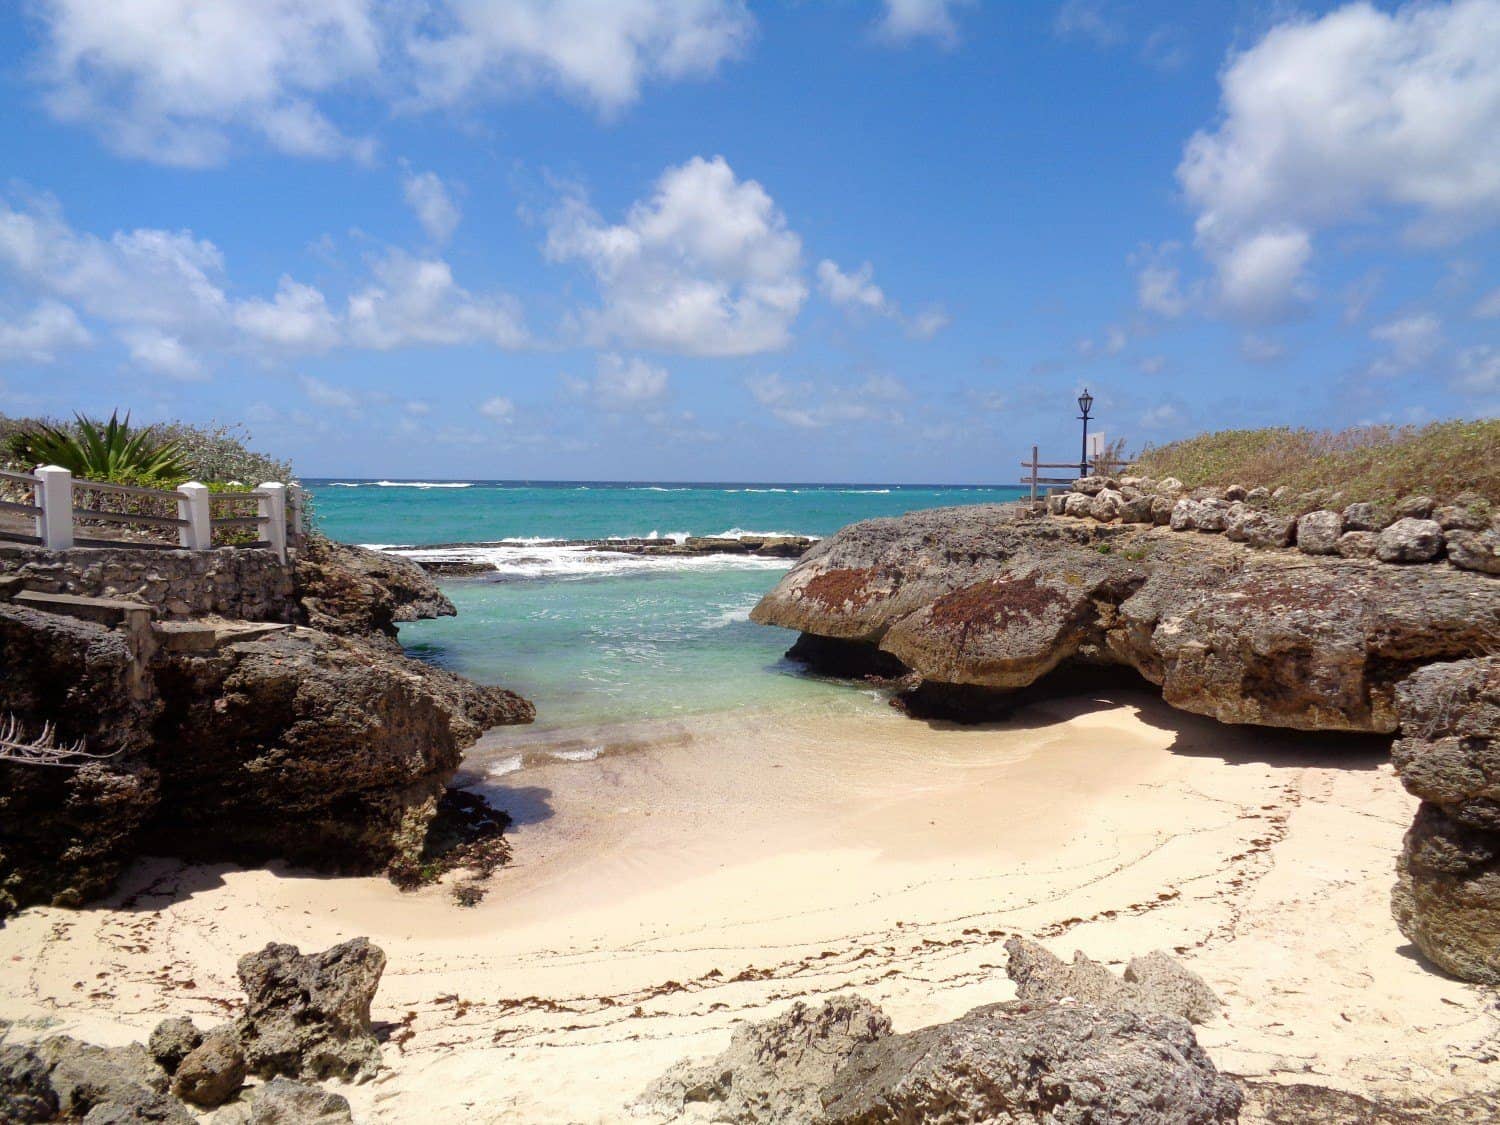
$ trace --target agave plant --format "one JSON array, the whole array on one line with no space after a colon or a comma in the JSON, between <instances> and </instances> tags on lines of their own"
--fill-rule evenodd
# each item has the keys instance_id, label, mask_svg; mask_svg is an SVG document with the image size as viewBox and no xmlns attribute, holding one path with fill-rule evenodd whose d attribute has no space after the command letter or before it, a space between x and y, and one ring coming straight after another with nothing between
<instances>
[{"instance_id":1,"label":"agave plant","mask_svg":"<svg viewBox=\"0 0 1500 1125\"><path fill-rule=\"evenodd\" d=\"M116 409L105 424L76 414L77 432L44 423L22 435L19 444L23 459L36 465L53 464L69 470L76 476L99 480L157 480L168 481L185 477L189 469L178 442L157 440L151 428L141 429L131 427L129 413L121 420Z\"/></svg>"}]
</instances>

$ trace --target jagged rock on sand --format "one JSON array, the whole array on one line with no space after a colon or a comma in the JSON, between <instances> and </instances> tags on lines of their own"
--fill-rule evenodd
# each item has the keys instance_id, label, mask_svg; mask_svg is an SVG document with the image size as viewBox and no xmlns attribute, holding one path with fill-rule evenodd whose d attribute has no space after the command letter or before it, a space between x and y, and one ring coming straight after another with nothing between
<instances>
[{"instance_id":1,"label":"jagged rock on sand","mask_svg":"<svg viewBox=\"0 0 1500 1125\"><path fill-rule=\"evenodd\" d=\"M1437 966L1463 979L1500 985L1500 655L1426 667L1398 687L1403 736L1393 746L1393 760L1405 787L1423 801L1403 843L1391 907L1402 932Z\"/></svg>"},{"instance_id":2,"label":"jagged rock on sand","mask_svg":"<svg viewBox=\"0 0 1500 1125\"><path fill-rule=\"evenodd\" d=\"M688 1103L713 1103L713 1120L754 1125L797 1125L814 1117L822 1106L818 1095L855 1047L892 1034L891 1021L878 1007L855 995L835 997L815 1008L799 1001L777 1019L738 1027L727 1050L710 1062L681 1062L656 1081L637 1102L642 1109L677 1115Z\"/></svg>"},{"instance_id":3,"label":"jagged rock on sand","mask_svg":"<svg viewBox=\"0 0 1500 1125\"><path fill-rule=\"evenodd\" d=\"M175 1095L185 1101L202 1108L213 1108L228 1100L243 1083L247 1074L246 1059L233 1026L225 1026L210 1031L199 1045L182 1059L175 1072L171 1089Z\"/></svg>"},{"instance_id":4,"label":"jagged rock on sand","mask_svg":"<svg viewBox=\"0 0 1500 1125\"><path fill-rule=\"evenodd\" d=\"M855 1051L824 1091L821 1122L831 1125L890 1125L918 1121L938 1124L1113 1121L1144 1125L1202 1125L1236 1120L1242 1096L1233 1082L1219 1075L1184 1020L1158 1013L1011 1002L978 1008L954 1021L879 1040Z\"/></svg>"},{"instance_id":5,"label":"jagged rock on sand","mask_svg":"<svg viewBox=\"0 0 1500 1125\"><path fill-rule=\"evenodd\" d=\"M1006 940L1007 973L1017 986L1017 999L1029 1002L1066 1002L1103 1007L1118 1007L1173 1015L1201 1024L1220 1013L1223 1004L1204 981L1162 950L1130 960L1122 979L1077 950L1071 963L1064 962L1033 940L1016 936Z\"/></svg>"},{"instance_id":6,"label":"jagged rock on sand","mask_svg":"<svg viewBox=\"0 0 1500 1125\"><path fill-rule=\"evenodd\" d=\"M238 973L248 999L247 1011L237 1025L250 1071L263 1077L279 1074L291 1077L369 1079L380 1066L380 1052L370 1024L370 1006L385 965L385 954L365 938L357 938L317 954L302 955L295 946L274 943L239 960Z\"/></svg>"},{"instance_id":7,"label":"jagged rock on sand","mask_svg":"<svg viewBox=\"0 0 1500 1125\"><path fill-rule=\"evenodd\" d=\"M189 1018L177 1017L163 1020L153 1029L146 1046L155 1060L169 1075L175 1074L180 1062L203 1042L204 1035Z\"/></svg>"}]
</instances>

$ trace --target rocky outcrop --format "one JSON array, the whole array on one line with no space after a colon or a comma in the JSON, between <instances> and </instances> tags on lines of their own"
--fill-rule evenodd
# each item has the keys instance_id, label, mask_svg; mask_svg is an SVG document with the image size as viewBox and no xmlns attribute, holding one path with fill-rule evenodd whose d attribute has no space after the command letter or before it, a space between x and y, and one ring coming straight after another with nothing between
<instances>
[{"instance_id":1,"label":"rocky outcrop","mask_svg":"<svg viewBox=\"0 0 1500 1125\"><path fill-rule=\"evenodd\" d=\"M1481 1093L1433 1104L1391 1105L1333 1088L1300 1083L1248 1082L1243 1085L1246 1097L1240 1118L1241 1125L1413 1125L1486 1125L1500 1119L1500 1093Z\"/></svg>"},{"instance_id":2,"label":"rocky outcrop","mask_svg":"<svg viewBox=\"0 0 1500 1125\"><path fill-rule=\"evenodd\" d=\"M1392 905L1400 930L1432 963L1462 979L1500 985L1500 655L1423 668L1398 688L1402 736L1393 746L1393 759L1404 786L1423 801L1402 847Z\"/></svg>"},{"instance_id":3,"label":"rocky outcrop","mask_svg":"<svg viewBox=\"0 0 1500 1125\"><path fill-rule=\"evenodd\" d=\"M800 1002L776 1019L737 1030L729 1050L709 1063L675 1067L645 1093L638 1108L676 1117L690 1103L711 1103L711 1120L753 1125L813 1122L824 1125L1009 1123L1107 1121L1192 1125L1234 1121L1241 1095L1233 1083L1219 1075L1184 1021L1168 1015L1082 1005L1007 1003L978 1008L954 1021L896 1036L882 1011L856 996L839 996L814 1009Z\"/></svg>"},{"instance_id":4,"label":"rocky outcrop","mask_svg":"<svg viewBox=\"0 0 1500 1125\"><path fill-rule=\"evenodd\" d=\"M395 639L398 623L456 615L455 607L421 566L399 555L339 543L313 536L297 558L295 572L295 597L300 613L299 619L312 627L334 634Z\"/></svg>"},{"instance_id":5,"label":"rocky outcrop","mask_svg":"<svg viewBox=\"0 0 1500 1125\"><path fill-rule=\"evenodd\" d=\"M1102 664L1130 668L1159 686L1168 704L1225 721L1314 730L1392 732L1396 729L1395 686L1422 665L1476 655L1500 629L1500 587L1488 576L1447 565L1409 566L1263 549L1216 534L1182 534L1161 526L1113 524L1036 514L1017 506L975 506L920 512L853 525L815 546L754 609L751 620L790 628L896 660L905 671L904 696L913 709L964 718L981 699L1029 685L1059 668Z\"/></svg>"},{"instance_id":6,"label":"rocky outcrop","mask_svg":"<svg viewBox=\"0 0 1500 1125\"><path fill-rule=\"evenodd\" d=\"M196 1119L187 1106L203 1111L223 1107L211 1118L222 1125L353 1125L349 1102L338 1094L278 1076L286 1072L307 1077L370 1078L379 1067L379 1052L370 1023L370 1007L385 961L384 954L362 937L317 954L301 956L295 947L273 944L240 960L240 976L248 995L247 1013L236 1023L225 1024L202 1036L188 1019L167 1019L151 1034L149 1046L100 1047L59 1035L33 1043L0 1044L0 1122L23 1124L80 1120L90 1125L191 1125ZM271 1081L241 1090L251 1071Z\"/></svg>"},{"instance_id":7,"label":"rocky outcrop","mask_svg":"<svg viewBox=\"0 0 1500 1125\"><path fill-rule=\"evenodd\" d=\"M1085 1007L1037 1006L1011 1002L981 1007L954 1021L881 1040L857 1050L824 1091L821 1121L829 1125L897 1125L915 1120L946 1123L1115 1121L1146 1125L1198 1125L1236 1121L1242 1095L1232 1081L1219 1075L1185 1021L1164 1015Z\"/></svg>"},{"instance_id":8,"label":"rocky outcrop","mask_svg":"<svg viewBox=\"0 0 1500 1125\"><path fill-rule=\"evenodd\" d=\"M274 943L239 960L238 974L248 999L247 1011L238 1024L238 1033L251 1071L265 1078L280 1074L290 1077L368 1079L380 1068L380 1051L370 1023L370 1008L385 966L385 954L365 938L358 938L317 954L303 955L295 946Z\"/></svg>"},{"instance_id":9,"label":"rocky outcrop","mask_svg":"<svg viewBox=\"0 0 1500 1125\"><path fill-rule=\"evenodd\" d=\"M1108 968L1076 951L1072 963L1064 962L1036 942L1017 936L1006 940L1007 973L1017 986L1017 999L1028 1002L1067 1002L1173 1015L1198 1025L1211 1019L1222 1010L1222 1003L1205 982L1161 950L1130 960L1122 978L1114 975Z\"/></svg>"}]
</instances>

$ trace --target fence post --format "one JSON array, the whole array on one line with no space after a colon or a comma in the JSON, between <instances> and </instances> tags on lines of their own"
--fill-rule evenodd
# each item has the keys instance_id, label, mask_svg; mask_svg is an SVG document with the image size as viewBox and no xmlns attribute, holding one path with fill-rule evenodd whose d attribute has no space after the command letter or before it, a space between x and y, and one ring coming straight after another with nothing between
<instances>
[{"instance_id":1,"label":"fence post","mask_svg":"<svg viewBox=\"0 0 1500 1125\"><path fill-rule=\"evenodd\" d=\"M258 514L266 520L266 531L265 538L283 563L287 561L286 486L280 482L262 483L256 491L263 494L258 501Z\"/></svg>"},{"instance_id":2,"label":"fence post","mask_svg":"<svg viewBox=\"0 0 1500 1125\"><path fill-rule=\"evenodd\" d=\"M1039 462L1038 445L1033 445L1031 464L1031 505L1034 510L1037 499L1037 479L1039 471Z\"/></svg>"},{"instance_id":3,"label":"fence post","mask_svg":"<svg viewBox=\"0 0 1500 1125\"><path fill-rule=\"evenodd\" d=\"M306 519L306 500L305 491L298 485L289 486L289 499L291 514L291 525L294 544L299 548L303 546L303 542L307 532Z\"/></svg>"},{"instance_id":4,"label":"fence post","mask_svg":"<svg viewBox=\"0 0 1500 1125\"><path fill-rule=\"evenodd\" d=\"M179 545L190 550L209 550L212 546L212 532L210 492L207 486L194 480L180 486L177 490L181 497L178 501L178 516L188 522L179 528Z\"/></svg>"},{"instance_id":5,"label":"fence post","mask_svg":"<svg viewBox=\"0 0 1500 1125\"><path fill-rule=\"evenodd\" d=\"M35 486L36 504L43 510L36 518L36 532L45 548L55 550L71 548L74 542L73 515L73 475L69 470L55 465L48 465L36 469L37 482Z\"/></svg>"}]
</instances>

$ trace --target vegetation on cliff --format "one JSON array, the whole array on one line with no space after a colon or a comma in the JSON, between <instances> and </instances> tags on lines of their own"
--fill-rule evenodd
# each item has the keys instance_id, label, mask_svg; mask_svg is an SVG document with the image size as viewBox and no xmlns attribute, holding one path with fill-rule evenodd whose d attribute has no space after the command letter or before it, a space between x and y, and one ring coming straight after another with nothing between
<instances>
[{"instance_id":1,"label":"vegetation on cliff","mask_svg":"<svg viewBox=\"0 0 1500 1125\"><path fill-rule=\"evenodd\" d=\"M1189 487L1242 485L1247 488L1285 486L1293 493L1332 488L1343 492L1346 502L1388 502L1417 493L1443 502L1468 491L1500 506L1500 419L1444 421L1422 427L1362 426L1332 432L1283 427L1215 432L1145 450L1129 470L1133 474L1158 478L1176 477Z\"/></svg>"}]
</instances>

